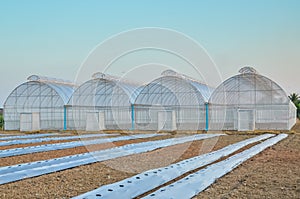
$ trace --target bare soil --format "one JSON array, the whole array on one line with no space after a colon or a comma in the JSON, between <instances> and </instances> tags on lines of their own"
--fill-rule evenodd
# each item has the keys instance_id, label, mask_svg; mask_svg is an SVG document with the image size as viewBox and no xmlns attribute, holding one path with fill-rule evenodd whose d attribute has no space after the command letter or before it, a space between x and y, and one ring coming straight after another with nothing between
<instances>
[{"instance_id":1,"label":"bare soil","mask_svg":"<svg viewBox=\"0 0 300 199\"><path fill-rule=\"evenodd\" d=\"M219 149L230 144L252 137L261 133L245 134L230 132L228 136L222 136L219 138L213 138L203 141L198 141L172 146L146 153L139 154L118 158L111 160L82 166L62 171L3 185L0 185L0 198L69 198L81 194L99 187L103 185L113 183L147 170L168 165L178 161L199 155L210 151ZM217 180L214 184L198 195L193 199L209 198L300 198L300 122L290 131L289 137L272 147L267 149L253 158L247 161L233 171L221 178ZM93 150L93 148L87 148L76 147L78 148L50 152L31 154L9 158L1 158L0 165L9 165L18 163L34 161L64 156ZM108 146L104 144L94 146L94 150L98 150L126 144L139 142L147 140L154 140L163 138L152 138L150 139L144 139L116 142Z\"/></svg>"},{"instance_id":2,"label":"bare soil","mask_svg":"<svg viewBox=\"0 0 300 199\"><path fill-rule=\"evenodd\" d=\"M67 140L51 141L44 142L34 143L24 144L20 144L5 146L0 146L0 150L5 150L7 149L20 148L34 146L42 145L47 144L65 143L66 142L78 141L78 139L73 139L75 140Z\"/></svg>"},{"instance_id":3,"label":"bare soil","mask_svg":"<svg viewBox=\"0 0 300 199\"><path fill-rule=\"evenodd\" d=\"M118 158L112 160L86 165L50 174L24 180L3 185L0 186L0 198L67 198L81 194L99 187L99 186L112 183L134 175L140 172L159 167L167 166L172 163L204 153L221 148L228 145L253 136L245 135L232 135L230 136L223 136L219 138L213 138L203 141L196 141L164 148L147 153L145 153Z\"/></svg>"},{"instance_id":4,"label":"bare soil","mask_svg":"<svg viewBox=\"0 0 300 199\"><path fill-rule=\"evenodd\" d=\"M10 149L15 148L20 148L24 147L35 146L49 144L63 143L77 141L84 141L97 139L101 139L115 137L113 136L107 135L109 136L94 137L79 139L80 138L69 140L55 140L42 142L32 143L24 144L20 144L5 146L0 146L0 150ZM66 136L60 136L62 138ZM51 137L53 136L48 136ZM6 141L1 141L4 142ZM55 137L57 137L56 135Z\"/></svg>"},{"instance_id":5,"label":"bare soil","mask_svg":"<svg viewBox=\"0 0 300 199\"><path fill-rule=\"evenodd\" d=\"M298 121L296 126L292 129L292 133L284 140L274 146L269 148L246 162L230 173L219 179L211 186L203 192L198 195L195 199L210 198L219 198L223 199L232 198L285 198L289 198L293 199L300 198L300 125Z\"/></svg>"},{"instance_id":6,"label":"bare soil","mask_svg":"<svg viewBox=\"0 0 300 199\"><path fill-rule=\"evenodd\" d=\"M31 162L36 161L62 157L65 156L72 155L89 152L93 151L106 149L114 147L121 146L127 144L143 142L147 141L151 141L160 139L164 139L174 137L171 135L165 135L167 136L162 136L150 138L146 138L130 140L114 142L105 143L101 144L78 147L60 150L56 150L37 153L29 154L22 155L9 157L1 158L0 165L1 166L6 166L19 164Z\"/></svg>"}]
</instances>

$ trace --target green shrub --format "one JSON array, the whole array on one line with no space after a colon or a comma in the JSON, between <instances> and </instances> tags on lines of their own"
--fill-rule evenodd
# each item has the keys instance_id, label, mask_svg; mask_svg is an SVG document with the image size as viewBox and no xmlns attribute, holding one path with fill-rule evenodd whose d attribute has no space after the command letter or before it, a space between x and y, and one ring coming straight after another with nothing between
<instances>
[{"instance_id":1,"label":"green shrub","mask_svg":"<svg viewBox=\"0 0 300 199\"><path fill-rule=\"evenodd\" d=\"M0 114L0 129L3 130L4 124L4 119L2 114Z\"/></svg>"},{"instance_id":2,"label":"green shrub","mask_svg":"<svg viewBox=\"0 0 300 199\"><path fill-rule=\"evenodd\" d=\"M293 93L289 95L290 100L294 103L297 109L297 116L300 120L300 95L296 93Z\"/></svg>"}]
</instances>

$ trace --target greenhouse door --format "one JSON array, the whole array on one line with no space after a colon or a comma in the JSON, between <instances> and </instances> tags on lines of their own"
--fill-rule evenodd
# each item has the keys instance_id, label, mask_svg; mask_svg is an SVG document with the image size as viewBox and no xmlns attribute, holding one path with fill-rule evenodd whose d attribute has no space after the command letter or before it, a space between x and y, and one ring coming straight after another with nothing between
<instances>
[{"instance_id":1,"label":"greenhouse door","mask_svg":"<svg viewBox=\"0 0 300 199\"><path fill-rule=\"evenodd\" d=\"M158 131L163 130L172 131L176 130L176 112L174 111L162 111L158 112Z\"/></svg>"},{"instance_id":2,"label":"greenhouse door","mask_svg":"<svg viewBox=\"0 0 300 199\"><path fill-rule=\"evenodd\" d=\"M20 116L20 131L35 131L40 130L40 117L39 113L21 113Z\"/></svg>"},{"instance_id":3,"label":"greenhouse door","mask_svg":"<svg viewBox=\"0 0 300 199\"><path fill-rule=\"evenodd\" d=\"M238 131L253 131L254 129L255 120L254 117L254 111L252 110L238 110Z\"/></svg>"},{"instance_id":4,"label":"greenhouse door","mask_svg":"<svg viewBox=\"0 0 300 199\"><path fill-rule=\"evenodd\" d=\"M104 112L89 112L87 113L86 124L86 131L95 131L104 130L105 128L105 117Z\"/></svg>"},{"instance_id":5,"label":"greenhouse door","mask_svg":"<svg viewBox=\"0 0 300 199\"><path fill-rule=\"evenodd\" d=\"M102 110L102 112L99 112L98 117L99 115L99 129L101 130L105 130L105 114Z\"/></svg>"}]
</instances>

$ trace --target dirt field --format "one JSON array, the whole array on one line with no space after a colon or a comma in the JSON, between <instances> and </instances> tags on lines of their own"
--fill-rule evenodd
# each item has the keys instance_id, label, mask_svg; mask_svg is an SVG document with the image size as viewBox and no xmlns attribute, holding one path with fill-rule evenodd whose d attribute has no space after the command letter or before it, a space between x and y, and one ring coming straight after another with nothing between
<instances>
[{"instance_id":1,"label":"dirt field","mask_svg":"<svg viewBox=\"0 0 300 199\"><path fill-rule=\"evenodd\" d=\"M204 141L195 141L191 143L182 144L164 148L152 152L134 155L129 156L83 166L29 179L3 185L0 186L0 198L67 198L81 194L96 188L102 185L112 183L134 175L140 172L153 168L165 166L178 161L204 153L212 149L215 150L223 147L229 144L237 142L253 136L242 135L223 136L219 138L212 138ZM38 154L25 155L29 158L39 157ZM61 150L61 155L64 150Z\"/></svg>"},{"instance_id":2,"label":"dirt field","mask_svg":"<svg viewBox=\"0 0 300 199\"><path fill-rule=\"evenodd\" d=\"M160 167L213 150L216 150L230 144L252 137L254 135L230 135L217 138L212 138L205 141L195 141L191 143L182 144L161 149L146 153L128 156L111 160L78 167L46 175L11 183L0 186L0 198L69 198L86 192L94 189L102 185L113 183L141 172L150 169ZM194 198L282 198L300 198L300 124L298 123L289 137L276 145L264 151L260 154L249 160L230 173L220 179L210 187ZM86 149L78 148L62 150L55 152L50 152L31 154L27 155L1 159L3 165L7 165L15 163L34 161L41 159L47 159L72 154L86 152ZM140 141L121 141L118 145L137 142ZM109 148L108 144L98 145L97 149L105 148ZM154 140L159 138L151 138L150 140Z\"/></svg>"},{"instance_id":3,"label":"dirt field","mask_svg":"<svg viewBox=\"0 0 300 199\"><path fill-rule=\"evenodd\" d=\"M28 154L16 156L1 158L0 165L1 166L6 166L25 163L30 162L49 159L62 157L65 156L72 155L89 152L93 151L106 149L127 144L137 143L141 142L158 140L159 139L165 139L174 137L175 136L167 135L169 136L164 136L148 138L134 139L135 140L120 141L109 143L104 143L102 144L85 146L66 149L49 151L31 154ZM64 142L65 141L60 141L60 143ZM26 146L27 145L22 145L22 147ZM45 144L44 142L40 144Z\"/></svg>"},{"instance_id":4,"label":"dirt field","mask_svg":"<svg viewBox=\"0 0 300 199\"><path fill-rule=\"evenodd\" d=\"M230 173L221 178L209 188L197 196L195 199L206 198L223 198L221 199L233 198L300 198L300 122L298 121L296 126L292 130L294 134L289 135L287 139L270 148L267 149L253 158L249 160Z\"/></svg>"}]
</instances>

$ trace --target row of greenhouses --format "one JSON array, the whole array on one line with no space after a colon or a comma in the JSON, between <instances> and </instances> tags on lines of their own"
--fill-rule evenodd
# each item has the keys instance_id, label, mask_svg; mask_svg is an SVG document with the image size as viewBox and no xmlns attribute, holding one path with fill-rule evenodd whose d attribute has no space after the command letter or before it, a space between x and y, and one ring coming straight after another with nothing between
<instances>
[{"instance_id":1,"label":"row of greenhouses","mask_svg":"<svg viewBox=\"0 0 300 199\"><path fill-rule=\"evenodd\" d=\"M89 131L112 130L145 130L164 131L187 130L236 130L240 131L265 130L289 130L296 122L296 107L289 99L286 93L278 84L266 77L261 75L254 69L250 67L243 67L238 74L226 80L215 89L197 80L171 70L164 71L161 76L145 85L140 85L127 80L101 73L95 73L90 80L80 85L67 81L33 75L29 77L27 82L20 85L11 92L4 105L5 130L33 131L38 130L84 130Z\"/></svg>"}]
</instances>

